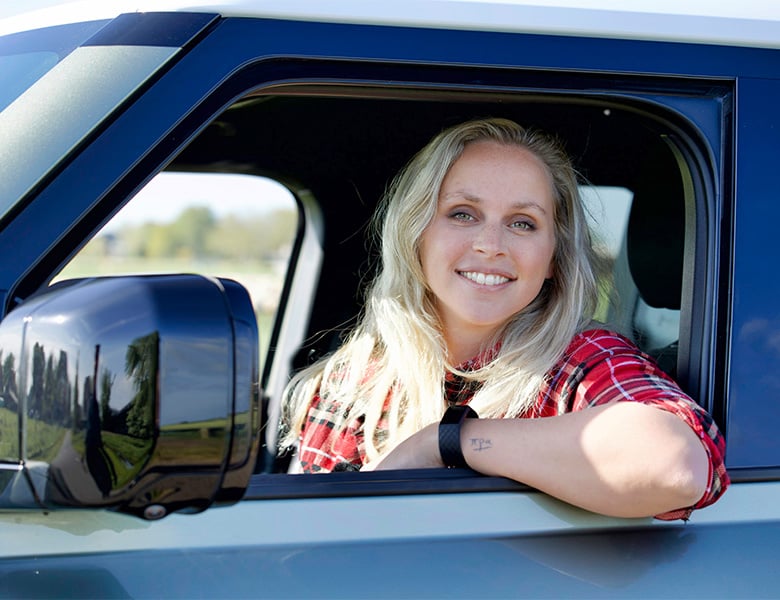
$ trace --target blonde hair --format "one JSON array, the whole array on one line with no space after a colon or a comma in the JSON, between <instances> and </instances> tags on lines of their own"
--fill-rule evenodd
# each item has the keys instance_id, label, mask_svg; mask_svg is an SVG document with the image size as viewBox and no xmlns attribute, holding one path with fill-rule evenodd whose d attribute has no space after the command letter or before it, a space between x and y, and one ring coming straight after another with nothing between
<instances>
[{"instance_id":1,"label":"blonde hair","mask_svg":"<svg viewBox=\"0 0 780 600\"><path fill-rule=\"evenodd\" d=\"M294 376L285 393L282 445L293 445L300 433L314 393L337 409L334 414L336 432L360 415L363 419L365 449L368 461L425 426L440 419L447 406L443 379L448 371L482 384L469 403L483 417L513 417L524 413L534 404L548 371L557 363L573 336L587 326L595 309L598 292L594 253L579 193L577 174L562 147L546 135L521 127L513 121L495 118L470 121L445 130L430 141L393 180L374 219L374 230L381 244L381 267L368 290L361 320L338 351ZM528 306L516 314L486 346L491 347L501 340L500 349L492 361L473 371L462 372L450 364L432 297L424 279L418 251L422 234L435 215L442 180L469 142L486 141L525 148L542 161L550 176L555 204L555 231L554 274ZM386 432L377 428L387 402Z\"/></svg>"}]
</instances>

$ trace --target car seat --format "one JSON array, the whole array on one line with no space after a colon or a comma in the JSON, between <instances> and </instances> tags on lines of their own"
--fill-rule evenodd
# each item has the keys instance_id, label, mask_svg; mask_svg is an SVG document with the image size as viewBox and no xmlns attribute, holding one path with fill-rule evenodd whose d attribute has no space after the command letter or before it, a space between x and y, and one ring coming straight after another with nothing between
<instances>
[{"instance_id":1,"label":"car seat","mask_svg":"<svg viewBox=\"0 0 780 600\"><path fill-rule=\"evenodd\" d=\"M663 369L672 376L676 376L679 334L679 314L681 305L686 226L685 183L680 165L668 141L661 137L658 144L650 150L640 170L627 226L625 250L629 270L639 296L631 316L631 327L636 343L656 360Z\"/></svg>"}]
</instances>

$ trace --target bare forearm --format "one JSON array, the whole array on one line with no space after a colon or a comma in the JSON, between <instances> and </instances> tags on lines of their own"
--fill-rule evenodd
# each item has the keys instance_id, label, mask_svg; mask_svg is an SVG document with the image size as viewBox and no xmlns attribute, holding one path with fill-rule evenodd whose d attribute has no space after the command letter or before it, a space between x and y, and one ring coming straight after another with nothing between
<instances>
[{"instance_id":1,"label":"bare forearm","mask_svg":"<svg viewBox=\"0 0 780 600\"><path fill-rule=\"evenodd\" d=\"M485 474L503 476L517 480L571 503L593 511L616 516L649 516L692 505L702 496L706 485L709 467L704 447L687 425L670 413L640 404L624 402L544 419L528 419L466 420L462 426L461 442L464 455L470 467Z\"/></svg>"}]
</instances>

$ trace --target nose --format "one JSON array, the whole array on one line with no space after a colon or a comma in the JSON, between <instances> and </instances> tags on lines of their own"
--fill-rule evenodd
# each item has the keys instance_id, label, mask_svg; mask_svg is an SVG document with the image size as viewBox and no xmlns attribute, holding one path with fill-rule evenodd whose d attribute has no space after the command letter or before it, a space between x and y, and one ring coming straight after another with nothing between
<instances>
[{"instance_id":1,"label":"nose","mask_svg":"<svg viewBox=\"0 0 780 600\"><path fill-rule=\"evenodd\" d=\"M500 225L485 223L476 230L472 243L473 249L477 252L491 256L503 254L505 250L504 245L503 232Z\"/></svg>"}]
</instances>

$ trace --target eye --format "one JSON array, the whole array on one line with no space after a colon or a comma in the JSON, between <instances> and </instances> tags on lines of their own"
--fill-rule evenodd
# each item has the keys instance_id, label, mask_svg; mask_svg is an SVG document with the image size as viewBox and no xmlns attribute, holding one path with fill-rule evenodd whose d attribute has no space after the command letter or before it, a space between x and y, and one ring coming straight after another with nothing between
<instances>
[{"instance_id":1,"label":"eye","mask_svg":"<svg viewBox=\"0 0 780 600\"><path fill-rule=\"evenodd\" d=\"M469 222L474 220L474 216L466 211L460 210L456 210L449 213L449 218L450 218L456 221Z\"/></svg>"},{"instance_id":2,"label":"eye","mask_svg":"<svg viewBox=\"0 0 780 600\"><path fill-rule=\"evenodd\" d=\"M516 229L523 231L532 231L536 229L536 227L534 223L527 219L519 219L512 222L510 226L511 228Z\"/></svg>"}]
</instances>

